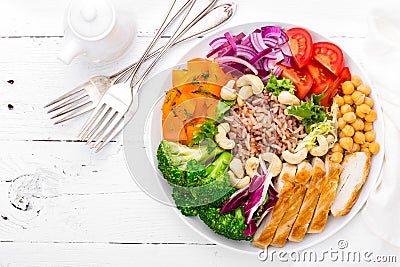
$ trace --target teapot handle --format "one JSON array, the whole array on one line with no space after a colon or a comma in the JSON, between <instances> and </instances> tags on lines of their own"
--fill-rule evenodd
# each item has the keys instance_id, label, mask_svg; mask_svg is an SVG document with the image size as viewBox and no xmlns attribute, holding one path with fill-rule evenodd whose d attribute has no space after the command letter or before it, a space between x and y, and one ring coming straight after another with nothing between
<instances>
[{"instance_id":1,"label":"teapot handle","mask_svg":"<svg viewBox=\"0 0 400 267\"><path fill-rule=\"evenodd\" d=\"M66 43L64 47L61 51L58 56L58 59L62 61L65 64L69 65L74 58L79 55L84 53L84 49L82 47L80 43L75 40L74 40Z\"/></svg>"}]
</instances>

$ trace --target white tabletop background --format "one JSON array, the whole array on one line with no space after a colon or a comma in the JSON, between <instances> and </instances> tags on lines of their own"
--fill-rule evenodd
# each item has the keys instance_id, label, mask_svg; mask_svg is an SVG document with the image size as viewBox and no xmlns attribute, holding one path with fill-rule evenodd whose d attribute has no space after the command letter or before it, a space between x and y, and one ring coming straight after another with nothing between
<instances>
[{"instance_id":1,"label":"white tabletop background","mask_svg":"<svg viewBox=\"0 0 400 267\"><path fill-rule=\"evenodd\" d=\"M137 187L130 176L124 159L121 135L98 155L76 140L76 135L84 120L80 118L55 127L42 107L50 100L97 74L110 74L138 58L150 40L165 11L169 1L161 0L132 0L131 5L136 15L139 32L133 47L125 56L116 62L105 64L91 64L81 57L68 66L55 59L63 44L63 17L68 4L68 0L0 0L0 266L252 266L263 265L278 266L287 264L260 262L255 255L242 254L217 245L199 235L181 221L174 211L152 200ZM237 0L238 8L235 16L225 27L253 21L279 21L302 25L329 37L362 64L364 60L362 48L367 31L366 18L370 1L360 0L331 0L327 1L309 0L251 1ZM18 210L11 205L8 198L8 191L13 179L22 174L31 173L38 169L44 169L51 172L53 181L51 193L41 200L41 206L35 210L25 211ZM391 263L385 266L396 266L400 260L400 249L391 246L372 234L364 224L359 214L352 222L335 235L313 249L321 251L337 248L338 240L346 240L352 250L370 251L377 255L397 255L397 264ZM157 67L157 71L174 65L181 54L197 43L193 40L173 49ZM344 266L344 263L323 262L314 266ZM379 266L384 265L370 262L369 266ZM303 266L313 266L309 262Z\"/></svg>"}]
</instances>

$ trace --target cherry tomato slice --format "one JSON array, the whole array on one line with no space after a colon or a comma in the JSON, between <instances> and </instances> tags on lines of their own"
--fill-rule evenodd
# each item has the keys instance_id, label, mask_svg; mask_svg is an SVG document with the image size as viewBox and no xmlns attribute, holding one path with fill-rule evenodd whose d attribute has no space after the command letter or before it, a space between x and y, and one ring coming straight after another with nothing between
<instances>
[{"instance_id":1,"label":"cherry tomato slice","mask_svg":"<svg viewBox=\"0 0 400 267\"><path fill-rule=\"evenodd\" d=\"M332 76L329 71L320 64L318 62L311 60L306 67L310 73L313 78L314 82L314 83L310 91L311 94L319 94L326 90L332 84L333 80Z\"/></svg>"},{"instance_id":2,"label":"cherry tomato slice","mask_svg":"<svg viewBox=\"0 0 400 267\"><path fill-rule=\"evenodd\" d=\"M314 43L314 49L313 56L315 60L316 60L320 63L325 67L330 70L333 74L338 75L342 70L344 66L344 59L342 50L336 45L332 43L328 42L316 42L318 43Z\"/></svg>"},{"instance_id":3,"label":"cherry tomato slice","mask_svg":"<svg viewBox=\"0 0 400 267\"><path fill-rule=\"evenodd\" d=\"M281 75L283 77L291 80L293 83L296 89L295 95L300 99L303 99L307 94L310 90L313 84L313 79L310 73L306 68L299 70L294 68L290 68L282 65L281 64L277 64L283 71Z\"/></svg>"},{"instance_id":4,"label":"cherry tomato slice","mask_svg":"<svg viewBox=\"0 0 400 267\"><path fill-rule=\"evenodd\" d=\"M308 63L312 56L313 47L313 43L312 38L309 32L302 28L292 28L288 30L287 29L286 33L289 39L288 43L297 67L300 69L304 67Z\"/></svg>"},{"instance_id":5,"label":"cherry tomato slice","mask_svg":"<svg viewBox=\"0 0 400 267\"><path fill-rule=\"evenodd\" d=\"M340 74L339 75L334 81L325 93L325 95L323 99L322 97L320 104L325 106L330 107L332 104L334 96L338 94L340 89L340 87L343 82L351 80L351 75L350 71L348 67L344 67Z\"/></svg>"}]
</instances>

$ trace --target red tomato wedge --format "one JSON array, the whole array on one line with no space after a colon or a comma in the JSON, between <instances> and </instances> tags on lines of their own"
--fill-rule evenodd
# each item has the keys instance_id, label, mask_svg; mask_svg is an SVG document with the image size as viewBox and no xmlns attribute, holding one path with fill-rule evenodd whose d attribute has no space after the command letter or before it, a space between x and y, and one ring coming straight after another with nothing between
<instances>
[{"instance_id":1,"label":"red tomato wedge","mask_svg":"<svg viewBox=\"0 0 400 267\"><path fill-rule=\"evenodd\" d=\"M277 64L283 71L281 75L283 77L291 80L295 86L296 90L295 94L299 99L303 99L307 94L311 88L313 84L313 79L309 71L305 68L301 70L296 69L287 67L280 64Z\"/></svg>"},{"instance_id":2,"label":"red tomato wedge","mask_svg":"<svg viewBox=\"0 0 400 267\"><path fill-rule=\"evenodd\" d=\"M332 84L333 80L331 73L325 68L320 64L318 62L311 60L307 66L306 66L312 77L313 77L314 83L311 89L310 93L313 94L319 94L326 90Z\"/></svg>"},{"instance_id":3,"label":"red tomato wedge","mask_svg":"<svg viewBox=\"0 0 400 267\"><path fill-rule=\"evenodd\" d=\"M323 99L322 97L320 104L329 107L333 104L332 103L334 96L338 94L339 92L340 87L343 82L351 80L351 75L350 71L348 67L344 67L340 74L339 75L334 81L325 93L325 95Z\"/></svg>"},{"instance_id":4,"label":"red tomato wedge","mask_svg":"<svg viewBox=\"0 0 400 267\"><path fill-rule=\"evenodd\" d=\"M342 70L344 66L344 59L342 50L336 45L332 43L328 42L316 42L318 43L314 43L313 56L315 60L316 60L329 70L335 75L339 75Z\"/></svg>"},{"instance_id":5,"label":"red tomato wedge","mask_svg":"<svg viewBox=\"0 0 400 267\"><path fill-rule=\"evenodd\" d=\"M302 28L292 28L288 30L287 29L286 33L289 39L288 43L297 67L300 69L304 67L310 60L312 56L313 52L313 43L312 38L309 32Z\"/></svg>"}]
</instances>

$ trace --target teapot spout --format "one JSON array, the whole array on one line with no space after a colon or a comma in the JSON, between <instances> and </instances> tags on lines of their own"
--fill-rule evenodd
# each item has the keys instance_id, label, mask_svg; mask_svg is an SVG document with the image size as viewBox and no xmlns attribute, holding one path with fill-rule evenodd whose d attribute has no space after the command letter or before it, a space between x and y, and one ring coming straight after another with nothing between
<instances>
[{"instance_id":1,"label":"teapot spout","mask_svg":"<svg viewBox=\"0 0 400 267\"><path fill-rule=\"evenodd\" d=\"M81 45L76 41L70 41L66 43L64 47L61 51L58 56L58 59L64 63L65 64L69 65L74 58L79 55L84 53L84 51Z\"/></svg>"}]
</instances>

